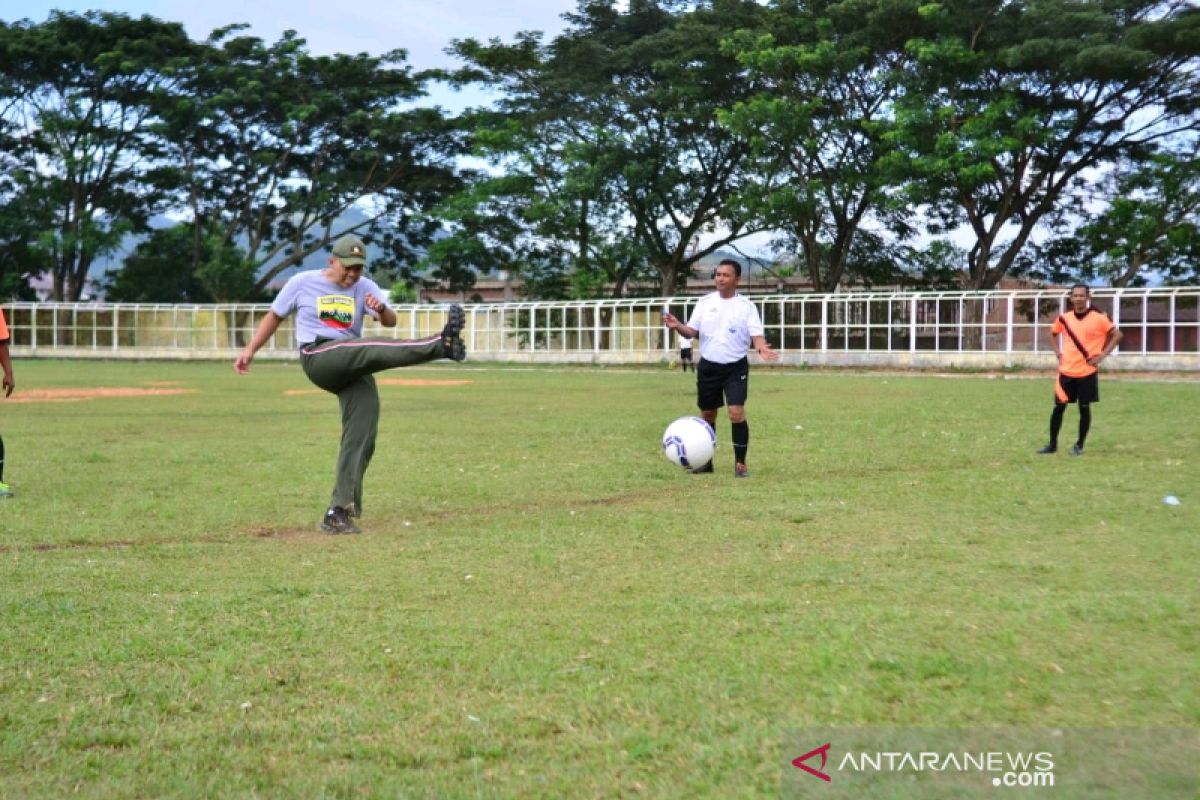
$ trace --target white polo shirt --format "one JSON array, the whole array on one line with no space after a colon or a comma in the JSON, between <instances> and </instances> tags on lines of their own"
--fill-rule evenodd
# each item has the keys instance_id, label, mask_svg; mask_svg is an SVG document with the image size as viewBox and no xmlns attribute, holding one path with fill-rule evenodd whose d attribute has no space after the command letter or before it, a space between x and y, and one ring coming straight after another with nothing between
<instances>
[{"instance_id":1,"label":"white polo shirt","mask_svg":"<svg viewBox=\"0 0 1200 800\"><path fill-rule=\"evenodd\" d=\"M752 344L752 337L763 335L764 331L757 307L750 301L738 293L727 299L721 297L720 292L714 291L701 298L694 307L686 325L697 331L700 339L700 356L706 361L722 364L734 363L745 357Z\"/></svg>"}]
</instances>

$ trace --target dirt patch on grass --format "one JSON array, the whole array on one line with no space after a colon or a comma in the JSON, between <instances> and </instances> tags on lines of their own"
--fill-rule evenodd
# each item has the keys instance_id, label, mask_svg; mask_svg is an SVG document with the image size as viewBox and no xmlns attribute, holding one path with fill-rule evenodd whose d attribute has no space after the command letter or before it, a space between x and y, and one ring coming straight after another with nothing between
<instances>
[{"instance_id":1,"label":"dirt patch on grass","mask_svg":"<svg viewBox=\"0 0 1200 800\"><path fill-rule=\"evenodd\" d=\"M194 393L193 389L173 388L106 387L108 388L72 388L19 390L4 402L15 403L78 402L102 398L124 398L154 396L170 396Z\"/></svg>"}]
</instances>

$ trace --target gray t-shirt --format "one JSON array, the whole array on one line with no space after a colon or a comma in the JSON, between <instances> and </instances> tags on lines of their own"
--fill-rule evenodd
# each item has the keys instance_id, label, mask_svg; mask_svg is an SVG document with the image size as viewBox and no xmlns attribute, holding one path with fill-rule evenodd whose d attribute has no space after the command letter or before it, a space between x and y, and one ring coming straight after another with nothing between
<instances>
[{"instance_id":1,"label":"gray t-shirt","mask_svg":"<svg viewBox=\"0 0 1200 800\"><path fill-rule=\"evenodd\" d=\"M373 280L363 276L348 290L334 284L324 277L323 270L309 270L292 276L271 304L271 310L280 317L286 317L294 311L296 315L296 337L300 346L310 344L318 338L329 339L347 339L361 336L364 317L370 313L365 306L365 298L368 293L385 302L387 296Z\"/></svg>"}]
</instances>

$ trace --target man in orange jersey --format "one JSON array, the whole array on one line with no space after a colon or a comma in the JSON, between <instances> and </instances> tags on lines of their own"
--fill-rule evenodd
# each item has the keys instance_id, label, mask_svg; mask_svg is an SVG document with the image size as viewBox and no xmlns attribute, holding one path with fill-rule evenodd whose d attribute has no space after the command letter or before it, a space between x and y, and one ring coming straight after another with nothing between
<instances>
[{"instance_id":1,"label":"man in orange jersey","mask_svg":"<svg viewBox=\"0 0 1200 800\"><path fill-rule=\"evenodd\" d=\"M1078 403L1080 415L1078 437L1070 452L1074 456L1082 455L1091 420L1090 405L1099 401L1098 382L1098 366L1122 340L1122 334L1105 314L1092 306L1089 288L1081 283L1072 287L1070 295L1071 310L1057 318L1051 327L1051 340L1059 362L1059 369L1055 384L1055 403L1050 422L1050 442L1037 453L1050 454L1057 452L1057 441L1067 404Z\"/></svg>"}]
</instances>

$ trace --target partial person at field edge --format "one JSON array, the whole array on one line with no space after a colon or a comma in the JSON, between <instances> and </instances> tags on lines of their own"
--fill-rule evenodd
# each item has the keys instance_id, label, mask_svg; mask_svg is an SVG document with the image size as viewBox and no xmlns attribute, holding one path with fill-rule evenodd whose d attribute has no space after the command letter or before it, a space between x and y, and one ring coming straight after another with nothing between
<instances>
[{"instance_id":1,"label":"partial person at field edge","mask_svg":"<svg viewBox=\"0 0 1200 800\"><path fill-rule=\"evenodd\" d=\"M2 387L4 398L10 397L15 388L15 382L9 349L10 335L3 309L0 307L0 367L3 371ZM15 496L12 490L3 480L3 476L5 461L5 450L2 436L0 436L0 498Z\"/></svg>"},{"instance_id":2,"label":"partial person at field edge","mask_svg":"<svg viewBox=\"0 0 1200 800\"><path fill-rule=\"evenodd\" d=\"M716 290L702 297L694 307L686 325L669 313L663 315L664 324L682 337L699 338L700 360L695 371L697 380L697 404L703 417L714 429L719 409L723 404L728 406L735 460L734 475L739 478L748 478L747 456L750 436L744 408L748 397L749 367L747 352L752 347L766 362L776 361L779 357L764 337L763 325L757 307L737 291L742 270L740 263L732 259L721 260L713 275ZM712 462L696 472L713 472Z\"/></svg>"},{"instance_id":3,"label":"partial person at field edge","mask_svg":"<svg viewBox=\"0 0 1200 800\"><path fill-rule=\"evenodd\" d=\"M1091 405L1099 401L1098 367L1119 343L1124 336L1105 314L1091 305L1090 289L1082 283L1072 287L1070 295L1071 310L1057 318L1050 328L1051 341L1059 363L1058 373L1055 380L1055 402L1050 421L1050 442L1036 452L1040 454L1051 454L1057 452L1058 438L1067 405L1076 402L1079 408L1079 425L1077 439L1070 452L1074 456L1082 455L1091 424Z\"/></svg>"},{"instance_id":4,"label":"partial person at field edge","mask_svg":"<svg viewBox=\"0 0 1200 800\"><path fill-rule=\"evenodd\" d=\"M296 313L296 334L303 371L313 384L339 397L342 419L342 433L333 492L320 529L335 534L361 532L352 519L361 516L364 475L375 450L381 403L373 374L388 369L415 365L442 358L463 361L466 349L460 335L466 318L459 304L450 305L447 322L440 335L414 340L362 336L363 321L368 314L389 329L397 324L397 316L382 298L387 297L375 282L362 274L367 260L366 247L360 238L348 234L336 241L325 269L300 272L288 280L233 366L238 373L245 374L256 352L270 339L286 316Z\"/></svg>"},{"instance_id":5,"label":"partial person at field edge","mask_svg":"<svg viewBox=\"0 0 1200 800\"><path fill-rule=\"evenodd\" d=\"M683 336L677 332L677 336L679 340L681 369L685 374L689 368L695 373L695 365L693 362L693 342L691 338Z\"/></svg>"}]
</instances>

